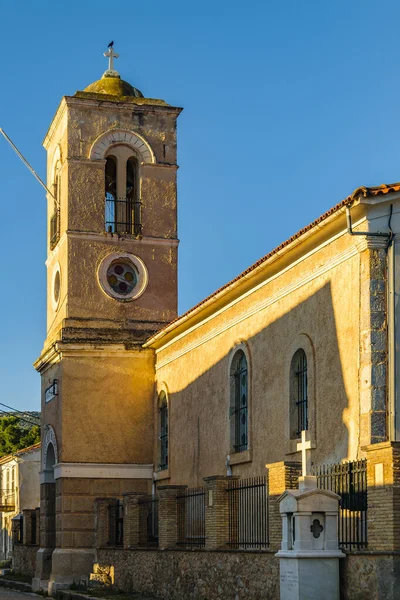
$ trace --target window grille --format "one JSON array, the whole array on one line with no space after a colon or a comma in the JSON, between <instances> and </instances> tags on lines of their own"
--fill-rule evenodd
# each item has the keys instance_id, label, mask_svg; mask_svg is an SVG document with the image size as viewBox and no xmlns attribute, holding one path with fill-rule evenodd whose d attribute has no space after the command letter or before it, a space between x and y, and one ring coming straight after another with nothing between
<instances>
[{"instance_id":1,"label":"window grille","mask_svg":"<svg viewBox=\"0 0 400 600\"><path fill-rule=\"evenodd\" d=\"M160 455L159 470L168 469L168 406L167 399L164 392L160 393L159 418L159 433Z\"/></svg>"},{"instance_id":2,"label":"window grille","mask_svg":"<svg viewBox=\"0 0 400 600\"><path fill-rule=\"evenodd\" d=\"M227 490L228 498L228 518L229 522L228 531L228 546L237 549L267 549L269 544L268 535L268 490L266 477L255 477L250 479L234 480L229 483Z\"/></svg>"},{"instance_id":3,"label":"window grille","mask_svg":"<svg viewBox=\"0 0 400 600\"><path fill-rule=\"evenodd\" d=\"M338 525L338 531L339 545L346 550L367 548L367 511L368 507L367 488L367 462L365 458L357 461L314 467L314 473L317 478L317 484L320 489L326 489L337 493L341 498Z\"/></svg>"},{"instance_id":4,"label":"window grille","mask_svg":"<svg viewBox=\"0 0 400 600\"><path fill-rule=\"evenodd\" d=\"M201 547L205 546L205 488L198 488L196 489L187 489L177 497L178 521L178 538L177 545L187 547Z\"/></svg>"},{"instance_id":5,"label":"window grille","mask_svg":"<svg viewBox=\"0 0 400 600\"><path fill-rule=\"evenodd\" d=\"M247 361L244 352L240 350L236 354L234 358L234 370L232 375L233 379L233 405L231 409L234 420L234 428L235 432L234 441L234 448L235 452L241 452L248 449L248 374Z\"/></svg>"},{"instance_id":6,"label":"window grille","mask_svg":"<svg viewBox=\"0 0 400 600\"><path fill-rule=\"evenodd\" d=\"M296 352L294 357L295 365L296 395L297 421L297 437L300 437L302 431L308 429L308 392L307 369L307 360L305 352L301 349Z\"/></svg>"},{"instance_id":7,"label":"window grille","mask_svg":"<svg viewBox=\"0 0 400 600\"><path fill-rule=\"evenodd\" d=\"M107 193L105 199L105 227L107 232L112 233L135 235L140 235L142 232L142 220L141 216L142 204L140 200L134 200L127 198L120 198L116 199L111 193Z\"/></svg>"}]
</instances>

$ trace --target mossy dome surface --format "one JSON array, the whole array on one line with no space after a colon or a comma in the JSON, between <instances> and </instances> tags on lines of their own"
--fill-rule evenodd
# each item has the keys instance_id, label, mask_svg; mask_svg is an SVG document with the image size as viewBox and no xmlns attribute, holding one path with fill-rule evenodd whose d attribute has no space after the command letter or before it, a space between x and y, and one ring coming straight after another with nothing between
<instances>
[{"instance_id":1,"label":"mossy dome surface","mask_svg":"<svg viewBox=\"0 0 400 600\"><path fill-rule=\"evenodd\" d=\"M143 94L139 90L117 76L112 77L103 75L101 79L91 84L84 89L84 92L109 95L119 97L130 97L143 98Z\"/></svg>"}]
</instances>

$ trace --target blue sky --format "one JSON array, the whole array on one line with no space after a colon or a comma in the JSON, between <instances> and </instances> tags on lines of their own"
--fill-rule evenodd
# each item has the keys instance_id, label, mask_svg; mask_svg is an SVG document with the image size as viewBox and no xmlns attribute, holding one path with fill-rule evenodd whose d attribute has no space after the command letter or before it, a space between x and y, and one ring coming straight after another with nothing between
<instances>
[{"instance_id":1,"label":"blue sky","mask_svg":"<svg viewBox=\"0 0 400 600\"><path fill-rule=\"evenodd\" d=\"M185 109L179 120L179 236L181 240L179 268L179 309L182 313L360 186L400 181L400 151L397 139L400 127L398 23L400 16L400 3L392 1L353 0L326 2L306 0L190 3L184 2L79 1L64 3L21 0L0 5L2 47L0 109L0 123L43 178L45 174L45 153L41 144L62 95L72 95L100 77L107 66L102 54L112 38L121 57L115 62L122 76L149 97L158 97ZM40 352L45 336L45 201L43 191L1 138L0 155L2 233L0 237L0 316L0 401L21 409L40 409L40 379L31 366Z\"/></svg>"}]
</instances>

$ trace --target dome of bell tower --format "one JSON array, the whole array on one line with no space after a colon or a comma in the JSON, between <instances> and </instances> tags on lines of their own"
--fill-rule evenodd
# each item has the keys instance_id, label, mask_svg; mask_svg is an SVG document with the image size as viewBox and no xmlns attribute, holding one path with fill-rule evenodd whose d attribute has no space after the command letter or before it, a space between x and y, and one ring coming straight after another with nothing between
<instances>
[{"instance_id":1,"label":"dome of bell tower","mask_svg":"<svg viewBox=\"0 0 400 600\"><path fill-rule=\"evenodd\" d=\"M119 97L130 97L143 98L142 92L127 82L121 79L119 75L114 75L112 76L104 74L101 79L92 83L83 90L86 92L104 94Z\"/></svg>"}]
</instances>

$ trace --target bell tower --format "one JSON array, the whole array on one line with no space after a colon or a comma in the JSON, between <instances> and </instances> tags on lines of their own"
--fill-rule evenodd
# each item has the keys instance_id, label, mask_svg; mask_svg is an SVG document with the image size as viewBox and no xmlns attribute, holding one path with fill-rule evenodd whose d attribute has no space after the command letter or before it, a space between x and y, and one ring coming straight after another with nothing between
<instances>
[{"instance_id":1,"label":"bell tower","mask_svg":"<svg viewBox=\"0 0 400 600\"><path fill-rule=\"evenodd\" d=\"M120 497L125 492L150 490L153 470L153 423L154 357L151 350L141 348L143 343L153 333L175 318L177 313L177 161L176 121L181 109L169 105L162 100L145 98L140 91L121 79L114 67L114 59L118 57L111 44L107 53L109 67L101 79L61 101L44 141L47 157L48 214L47 297L47 335L42 354L34 365L42 377L42 426L41 533L34 587L55 590L90 573L94 555L94 502L96 497Z\"/></svg>"}]
</instances>

